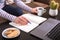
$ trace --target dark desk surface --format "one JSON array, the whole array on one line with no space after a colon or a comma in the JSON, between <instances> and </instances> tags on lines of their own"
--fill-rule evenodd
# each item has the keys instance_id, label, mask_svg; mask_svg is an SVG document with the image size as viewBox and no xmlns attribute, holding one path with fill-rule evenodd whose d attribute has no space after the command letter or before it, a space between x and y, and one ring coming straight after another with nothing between
<instances>
[{"instance_id":1,"label":"dark desk surface","mask_svg":"<svg viewBox=\"0 0 60 40\"><path fill-rule=\"evenodd\" d=\"M58 15L54 17L51 17L49 14L49 8L45 8L47 9L47 12L45 14L44 13L42 17L49 18L53 18L59 20L60 20L60 8L58 11Z\"/></svg>"},{"instance_id":2,"label":"dark desk surface","mask_svg":"<svg viewBox=\"0 0 60 40\"><path fill-rule=\"evenodd\" d=\"M7 22L0 25L0 40L40 40L40 39L33 36L28 33L26 33L22 31L21 30L21 35L16 38L12 39L7 39L3 38L1 34L4 29L11 27L14 27L8 24L10 22Z\"/></svg>"},{"instance_id":3,"label":"dark desk surface","mask_svg":"<svg viewBox=\"0 0 60 40\"><path fill-rule=\"evenodd\" d=\"M12 39L6 39L1 36L3 35L1 35L3 30L10 27L14 27L8 24L10 22L5 22L7 23L0 24L0 40L42 40L36 37L31 35L31 34L23 32L24 31L21 31L21 35L19 37ZM47 7L47 11L43 16L43 17L50 18L54 18L60 20L60 10L59 13L56 17L53 17L49 16L48 12L48 8Z\"/></svg>"}]
</instances>

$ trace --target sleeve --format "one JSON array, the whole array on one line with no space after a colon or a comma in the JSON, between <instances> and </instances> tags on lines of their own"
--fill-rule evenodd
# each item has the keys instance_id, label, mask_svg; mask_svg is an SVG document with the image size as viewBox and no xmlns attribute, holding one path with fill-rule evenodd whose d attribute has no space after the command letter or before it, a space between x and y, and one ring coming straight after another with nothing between
<instances>
[{"instance_id":1,"label":"sleeve","mask_svg":"<svg viewBox=\"0 0 60 40\"><path fill-rule=\"evenodd\" d=\"M17 17L15 16L14 16L6 12L0 8L0 16L7 19L11 21L15 21L13 20Z\"/></svg>"},{"instance_id":2,"label":"sleeve","mask_svg":"<svg viewBox=\"0 0 60 40\"><path fill-rule=\"evenodd\" d=\"M32 8L23 3L21 0L14 0L16 4L16 5L25 10L29 12L31 12L31 10Z\"/></svg>"},{"instance_id":3,"label":"sleeve","mask_svg":"<svg viewBox=\"0 0 60 40\"><path fill-rule=\"evenodd\" d=\"M0 16L7 19L11 21L15 21L13 20L17 17L15 16L14 16L8 13L1 9L5 6L4 5L5 0L0 0Z\"/></svg>"}]
</instances>

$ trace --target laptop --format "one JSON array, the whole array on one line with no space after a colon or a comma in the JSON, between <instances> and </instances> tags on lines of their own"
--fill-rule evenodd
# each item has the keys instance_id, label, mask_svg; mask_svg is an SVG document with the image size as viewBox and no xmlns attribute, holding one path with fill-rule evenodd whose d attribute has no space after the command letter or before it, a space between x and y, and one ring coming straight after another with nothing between
<instances>
[{"instance_id":1,"label":"laptop","mask_svg":"<svg viewBox=\"0 0 60 40\"><path fill-rule=\"evenodd\" d=\"M44 40L60 40L60 21L55 19L49 18L49 19L40 25L29 33L33 35Z\"/></svg>"}]
</instances>

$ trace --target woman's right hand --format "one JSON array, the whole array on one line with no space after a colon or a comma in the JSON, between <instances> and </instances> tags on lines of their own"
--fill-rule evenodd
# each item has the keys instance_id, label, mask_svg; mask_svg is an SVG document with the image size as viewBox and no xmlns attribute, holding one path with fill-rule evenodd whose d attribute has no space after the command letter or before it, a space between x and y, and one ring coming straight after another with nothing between
<instances>
[{"instance_id":1,"label":"woman's right hand","mask_svg":"<svg viewBox=\"0 0 60 40\"><path fill-rule=\"evenodd\" d=\"M24 25L28 24L28 20L24 17L22 16L17 17L14 21L14 22L18 24Z\"/></svg>"}]
</instances>

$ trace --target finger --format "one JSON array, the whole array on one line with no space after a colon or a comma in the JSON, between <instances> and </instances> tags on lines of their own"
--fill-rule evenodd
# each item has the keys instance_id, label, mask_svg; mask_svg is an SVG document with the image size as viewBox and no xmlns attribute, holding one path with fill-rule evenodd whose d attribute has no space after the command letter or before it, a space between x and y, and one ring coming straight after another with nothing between
<instances>
[{"instance_id":1,"label":"finger","mask_svg":"<svg viewBox=\"0 0 60 40\"><path fill-rule=\"evenodd\" d=\"M26 23L28 23L28 20L27 19L23 17L19 17L20 20Z\"/></svg>"},{"instance_id":2,"label":"finger","mask_svg":"<svg viewBox=\"0 0 60 40\"><path fill-rule=\"evenodd\" d=\"M21 20L19 24L24 25L28 24L26 23L22 21Z\"/></svg>"},{"instance_id":3,"label":"finger","mask_svg":"<svg viewBox=\"0 0 60 40\"><path fill-rule=\"evenodd\" d=\"M37 8L35 8L35 13L37 13Z\"/></svg>"},{"instance_id":4,"label":"finger","mask_svg":"<svg viewBox=\"0 0 60 40\"><path fill-rule=\"evenodd\" d=\"M20 24L20 20L18 18L16 21L17 24Z\"/></svg>"},{"instance_id":5,"label":"finger","mask_svg":"<svg viewBox=\"0 0 60 40\"><path fill-rule=\"evenodd\" d=\"M21 19L17 20L19 21L19 24L24 25L28 24L27 23L21 20Z\"/></svg>"},{"instance_id":6,"label":"finger","mask_svg":"<svg viewBox=\"0 0 60 40\"><path fill-rule=\"evenodd\" d=\"M28 22L28 21L25 17L21 17L24 19Z\"/></svg>"},{"instance_id":7,"label":"finger","mask_svg":"<svg viewBox=\"0 0 60 40\"><path fill-rule=\"evenodd\" d=\"M22 25L26 25L26 23L25 23L17 17L15 21L13 21L17 24Z\"/></svg>"}]
</instances>

